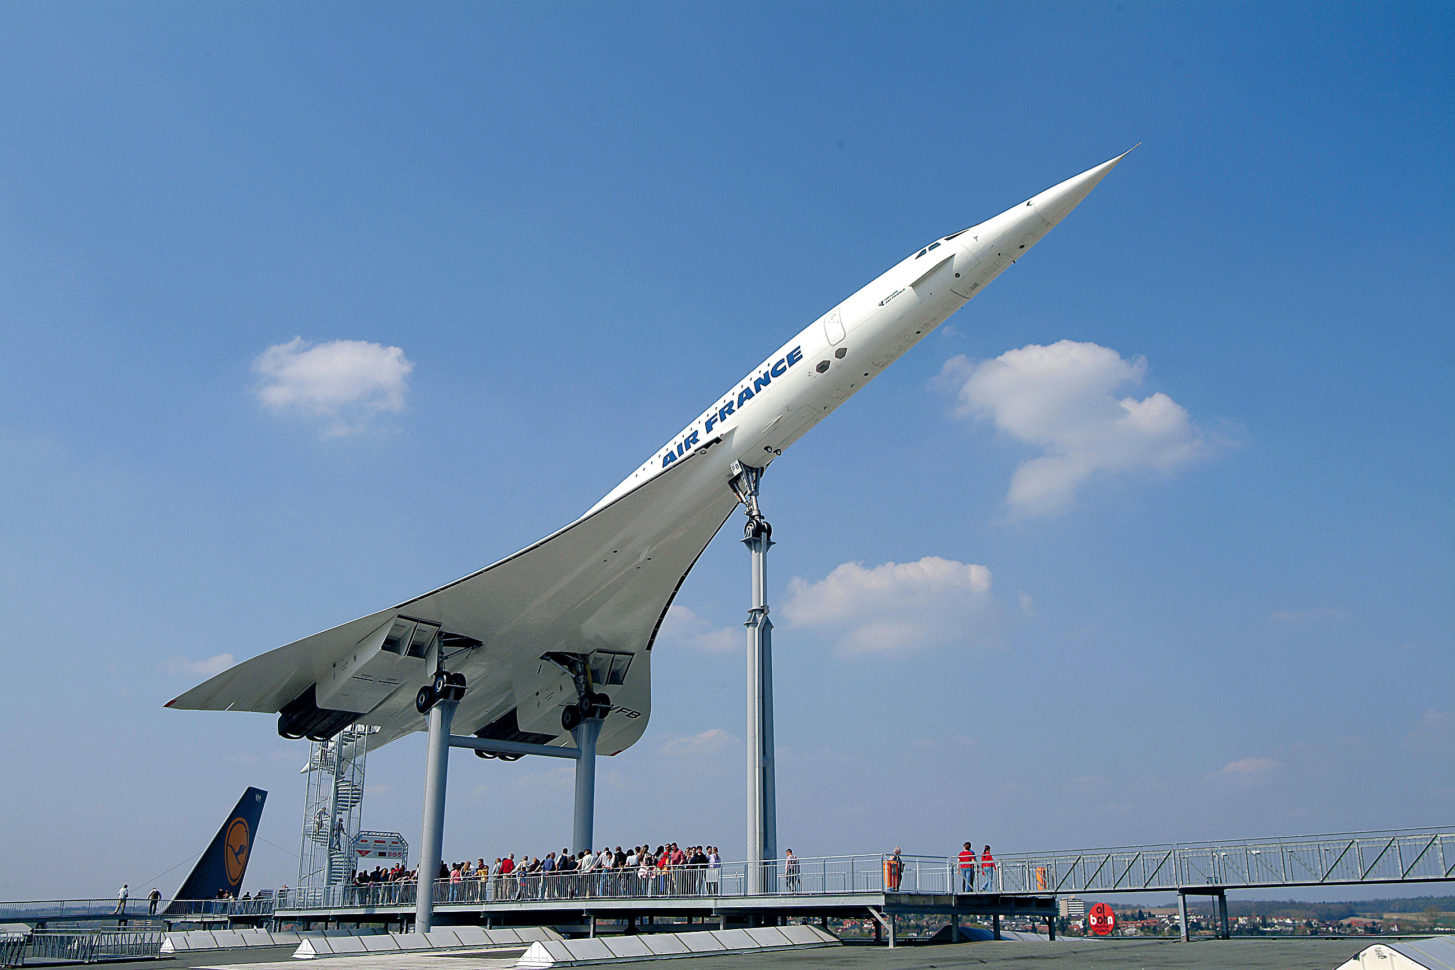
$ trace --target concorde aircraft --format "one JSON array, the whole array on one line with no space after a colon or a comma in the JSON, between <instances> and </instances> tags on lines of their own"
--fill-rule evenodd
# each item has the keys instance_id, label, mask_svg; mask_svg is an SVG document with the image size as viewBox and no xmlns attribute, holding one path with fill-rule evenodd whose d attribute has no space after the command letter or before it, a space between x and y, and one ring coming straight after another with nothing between
<instances>
[{"instance_id":1,"label":"concorde aircraft","mask_svg":"<svg viewBox=\"0 0 1455 970\"><path fill-rule=\"evenodd\" d=\"M741 502L749 506L749 529L765 527L743 485L745 471L758 471L984 288L1055 226L1125 157L1125 152L986 221L924 245L796 334L722 394L580 518L523 550L439 589L254 657L209 679L168 703L171 708L276 713L280 735L322 740L357 722L372 726L371 749L426 727L425 713L443 696L458 700L452 723L482 739L566 747L583 718L601 719L598 751L614 755L640 739L649 716L652 648L665 614L694 563Z\"/></svg>"}]
</instances>

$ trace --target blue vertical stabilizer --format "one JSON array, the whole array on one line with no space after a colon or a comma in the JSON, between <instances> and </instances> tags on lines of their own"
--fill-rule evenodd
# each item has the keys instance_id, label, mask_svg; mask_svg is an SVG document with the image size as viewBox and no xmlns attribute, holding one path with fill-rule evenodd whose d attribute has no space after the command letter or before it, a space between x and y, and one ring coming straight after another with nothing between
<instances>
[{"instance_id":1,"label":"blue vertical stabilizer","mask_svg":"<svg viewBox=\"0 0 1455 970\"><path fill-rule=\"evenodd\" d=\"M207 848L174 896L174 900L205 900L218 898L224 893L235 897L240 895L241 887L267 794L261 789L249 787L223 823Z\"/></svg>"}]
</instances>

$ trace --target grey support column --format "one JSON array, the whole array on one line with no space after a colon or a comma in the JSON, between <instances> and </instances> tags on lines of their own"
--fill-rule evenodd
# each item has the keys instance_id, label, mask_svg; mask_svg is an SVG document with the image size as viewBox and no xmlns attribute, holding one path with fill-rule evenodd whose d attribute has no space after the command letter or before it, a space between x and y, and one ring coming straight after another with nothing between
<instances>
[{"instance_id":1,"label":"grey support column","mask_svg":"<svg viewBox=\"0 0 1455 970\"><path fill-rule=\"evenodd\" d=\"M593 851L594 827L594 791L597 742L603 722L600 718L586 718L571 729L579 752L576 763L572 843L572 850L578 853L583 850Z\"/></svg>"},{"instance_id":2,"label":"grey support column","mask_svg":"<svg viewBox=\"0 0 1455 970\"><path fill-rule=\"evenodd\" d=\"M747 887L749 895L773 890L773 865L777 859L776 832L776 787L771 638L772 623L768 615L766 553L773 544L766 529L755 529L742 540L750 549L752 564L752 601L747 626L748 778L748 858Z\"/></svg>"},{"instance_id":3,"label":"grey support column","mask_svg":"<svg viewBox=\"0 0 1455 970\"><path fill-rule=\"evenodd\" d=\"M428 745L422 832L419 862L415 919L415 932L423 933L432 929L433 891L441 860L450 729L457 701L443 698L431 708L428 715Z\"/></svg>"},{"instance_id":4,"label":"grey support column","mask_svg":"<svg viewBox=\"0 0 1455 970\"><path fill-rule=\"evenodd\" d=\"M730 467L733 477L728 484L746 510L747 520L743 542L750 551L752 570L752 600L747 623L747 805L746 888L749 895L775 890L777 857L771 638L772 625L768 616L766 551L772 546L770 524L764 519L758 502L759 484L764 469L734 461Z\"/></svg>"},{"instance_id":5,"label":"grey support column","mask_svg":"<svg viewBox=\"0 0 1455 970\"><path fill-rule=\"evenodd\" d=\"M1190 936L1187 911L1187 902L1186 893L1179 891L1178 898L1178 910L1180 930L1180 937L1182 942L1190 942Z\"/></svg>"}]
</instances>

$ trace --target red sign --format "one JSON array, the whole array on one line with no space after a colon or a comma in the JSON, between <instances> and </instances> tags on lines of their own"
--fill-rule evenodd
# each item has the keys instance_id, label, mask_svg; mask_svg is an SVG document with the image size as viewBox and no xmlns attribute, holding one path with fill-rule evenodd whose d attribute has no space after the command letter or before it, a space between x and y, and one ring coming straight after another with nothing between
<instances>
[{"instance_id":1,"label":"red sign","mask_svg":"<svg viewBox=\"0 0 1455 970\"><path fill-rule=\"evenodd\" d=\"M1094 934L1101 936L1105 936L1111 933L1115 927L1115 919L1114 912L1107 903L1097 903L1090 910L1088 916L1089 927Z\"/></svg>"}]
</instances>

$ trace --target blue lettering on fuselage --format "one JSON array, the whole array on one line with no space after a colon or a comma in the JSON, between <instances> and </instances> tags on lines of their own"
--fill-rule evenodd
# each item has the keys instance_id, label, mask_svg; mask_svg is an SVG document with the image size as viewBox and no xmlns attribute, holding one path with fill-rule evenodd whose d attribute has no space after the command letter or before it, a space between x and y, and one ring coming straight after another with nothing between
<instances>
[{"instance_id":1,"label":"blue lettering on fuselage","mask_svg":"<svg viewBox=\"0 0 1455 970\"><path fill-rule=\"evenodd\" d=\"M661 457L661 468L666 467L698 445L701 439L712 432L714 426L723 422L738 409L750 401L755 395L767 389L773 380L783 377L790 368L803 360L802 347L795 347L765 370L753 376L733 393L727 396L720 405L704 415L700 431L695 428L668 447Z\"/></svg>"}]
</instances>

